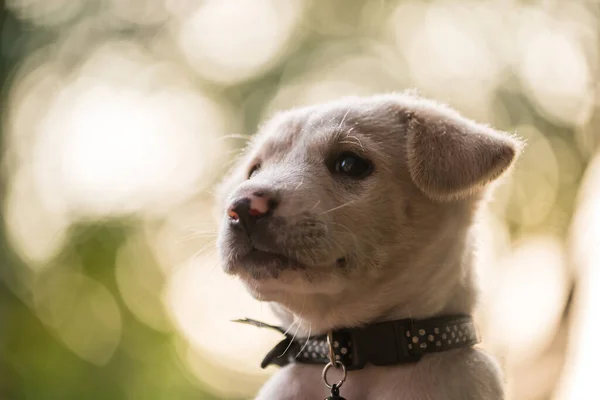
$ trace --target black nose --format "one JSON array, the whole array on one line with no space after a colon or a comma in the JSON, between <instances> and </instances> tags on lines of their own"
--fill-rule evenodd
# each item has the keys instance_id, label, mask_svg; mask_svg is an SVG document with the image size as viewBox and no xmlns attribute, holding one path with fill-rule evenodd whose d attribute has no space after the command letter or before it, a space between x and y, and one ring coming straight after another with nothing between
<instances>
[{"instance_id":1,"label":"black nose","mask_svg":"<svg viewBox=\"0 0 600 400\"><path fill-rule=\"evenodd\" d=\"M231 223L240 225L245 230L247 234L251 234L253 231L257 220L271 214L276 207L278 203L274 196L262 191L256 191L234 200L227 212Z\"/></svg>"}]
</instances>

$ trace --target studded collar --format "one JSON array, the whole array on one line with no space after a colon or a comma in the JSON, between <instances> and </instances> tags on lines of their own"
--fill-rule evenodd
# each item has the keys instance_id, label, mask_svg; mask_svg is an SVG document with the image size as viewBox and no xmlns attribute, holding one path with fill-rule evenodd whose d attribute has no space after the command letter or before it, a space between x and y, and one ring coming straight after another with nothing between
<instances>
[{"instance_id":1,"label":"studded collar","mask_svg":"<svg viewBox=\"0 0 600 400\"><path fill-rule=\"evenodd\" d=\"M332 331L332 348L336 360L344 364L348 370L362 369L368 363L377 366L391 365L417 362L425 354L473 346L480 342L472 318L467 315L452 315L423 319L405 319L371 324L361 328L341 329ZM319 364L323 365L329 363L329 351L326 335L307 338L295 338L281 328L250 319L234 321L261 327L275 329L285 335L284 339L280 342L266 355L261 364L262 369L269 365L284 366L291 363Z\"/></svg>"}]
</instances>

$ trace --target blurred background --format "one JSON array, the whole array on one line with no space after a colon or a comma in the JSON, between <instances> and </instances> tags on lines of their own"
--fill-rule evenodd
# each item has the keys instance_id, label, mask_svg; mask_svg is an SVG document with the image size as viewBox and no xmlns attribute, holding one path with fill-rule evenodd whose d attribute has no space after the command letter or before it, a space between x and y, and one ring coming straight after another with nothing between
<instances>
[{"instance_id":1,"label":"blurred background","mask_svg":"<svg viewBox=\"0 0 600 400\"><path fill-rule=\"evenodd\" d=\"M258 125L277 110L352 95L362 95L416 88L421 94L448 103L467 116L528 139L528 147L510 177L501 185L484 213L480 273L484 291L477 319L486 349L497 355L506 372L511 400L598 399L597 359L600 355L600 270L593 265L600 257L600 88L597 83L600 40L600 5L598 1L552 0L351 1L347 0L5 0L0 29L2 212L0 231L0 399L249 399L275 369L260 370L262 356L279 338L279 334L229 322L231 318L248 317L275 322L267 307L252 300L239 283L221 273L214 247L216 229L211 189Z\"/></svg>"}]
</instances>

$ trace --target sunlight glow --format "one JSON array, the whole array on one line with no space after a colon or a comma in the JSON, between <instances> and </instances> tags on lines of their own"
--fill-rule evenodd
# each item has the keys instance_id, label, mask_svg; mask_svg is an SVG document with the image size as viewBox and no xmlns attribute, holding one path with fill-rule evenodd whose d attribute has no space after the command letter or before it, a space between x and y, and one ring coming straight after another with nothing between
<instances>
[{"instance_id":1,"label":"sunlight glow","mask_svg":"<svg viewBox=\"0 0 600 400\"><path fill-rule=\"evenodd\" d=\"M39 270L61 250L67 238L67 230L71 221L63 211L54 207L46 202L45 196L35 186L30 168L22 168L13 178L5 199L4 208L4 221L8 237L17 252L22 259L27 261L29 267L35 270Z\"/></svg>"},{"instance_id":2,"label":"sunlight glow","mask_svg":"<svg viewBox=\"0 0 600 400\"><path fill-rule=\"evenodd\" d=\"M204 2L199 8L184 24L179 35L179 44L190 63L200 74L213 81L230 84L244 80L254 75L276 59L284 49L284 45L291 39L296 26L300 19L304 5L302 0L280 2L276 0L236 0L233 8L229 2L223 1Z\"/></svg>"},{"instance_id":3,"label":"sunlight glow","mask_svg":"<svg viewBox=\"0 0 600 400\"><path fill-rule=\"evenodd\" d=\"M559 165L553 149L545 135L532 125L523 125L516 128L521 138L526 139L526 149L519 158L512 173L510 197L505 199L506 203L506 217L511 221L516 221L525 226L535 226L543 222L554 207L557 200L559 187Z\"/></svg>"},{"instance_id":4,"label":"sunlight glow","mask_svg":"<svg viewBox=\"0 0 600 400\"><path fill-rule=\"evenodd\" d=\"M217 369L222 377L246 375L249 379L253 376L265 376L271 372L259 369L260 360L282 336L277 332L234 323L230 320L248 317L270 322L277 321L266 304L258 302L251 297L238 281L223 272L215 255L200 255L188 263L178 267L169 281L165 296L167 305L176 324L195 351L209 358L212 368ZM229 379L222 379L223 387L219 387L219 391L237 390L228 386ZM203 370L202 366L196 365L196 369Z\"/></svg>"},{"instance_id":5,"label":"sunlight glow","mask_svg":"<svg viewBox=\"0 0 600 400\"><path fill-rule=\"evenodd\" d=\"M517 39L515 43L519 44L519 51L522 56L517 66L524 84L528 86L533 99L543 111L562 122L580 124L588 119L593 105L592 100L592 78L581 42L582 34L577 32L583 30L585 37L592 33L592 27L583 25L578 29L568 22L568 9L558 21L540 12L531 9L521 14L522 22L519 26Z\"/></svg>"},{"instance_id":6,"label":"sunlight glow","mask_svg":"<svg viewBox=\"0 0 600 400\"><path fill-rule=\"evenodd\" d=\"M597 392L598 382L597 365L600 352L600 342L597 337L597 333L600 329L600 270L598 266L600 255L600 157L598 154L588 167L579 195L579 200L571 231L571 249L577 272L580 277L574 302L569 338L568 356L565 367L565 377L555 398L559 400L575 400L589 398L590 394Z\"/></svg>"},{"instance_id":7,"label":"sunlight glow","mask_svg":"<svg viewBox=\"0 0 600 400\"><path fill-rule=\"evenodd\" d=\"M487 112L492 91L496 85L502 71L503 59L489 50L488 42L499 38L489 38L487 32L476 22L481 20L477 13L477 7L453 7L451 2L435 3L428 5L424 3L406 3L402 2L391 19L396 42L406 58L411 75L418 87L425 92L442 100L452 100L454 107L469 109L472 117L491 119ZM470 96L463 96L466 91Z\"/></svg>"},{"instance_id":8,"label":"sunlight glow","mask_svg":"<svg viewBox=\"0 0 600 400\"><path fill-rule=\"evenodd\" d=\"M189 196L191 187L197 183L218 145L215 134L219 133L218 108L207 99L187 93L167 92L153 95L102 85L68 88L50 111L42 126L37 148L39 159L48 162L40 168L53 170L59 174L62 189L72 208L94 215L135 212L150 207L154 210L177 202Z\"/></svg>"},{"instance_id":9,"label":"sunlight glow","mask_svg":"<svg viewBox=\"0 0 600 400\"><path fill-rule=\"evenodd\" d=\"M515 249L513 253L501 260L498 269L497 283L495 288L488 288L493 291L494 301L489 307L489 325L486 329L488 341L506 350L509 362L518 364L534 358L540 354L553 338L556 332L567 296L567 274L561 242L553 237L534 237L523 241Z\"/></svg>"}]
</instances>

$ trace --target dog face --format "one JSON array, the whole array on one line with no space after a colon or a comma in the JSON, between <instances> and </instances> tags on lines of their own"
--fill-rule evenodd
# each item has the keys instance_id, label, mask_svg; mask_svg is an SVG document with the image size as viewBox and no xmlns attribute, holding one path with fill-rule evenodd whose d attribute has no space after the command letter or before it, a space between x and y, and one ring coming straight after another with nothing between
<instances>
[{"instance_id":1,"label":"dog face","mask_svg":"<svg viewBox=\"0 0 600 400\"><path fill-rule=\"evenodd\" d=\"M408 94L362 98L348 98L333 103L288 111L277 116L263 127L250 144L247 152L220 187L220 212L222 218L218 239L219 252L225 271L240 277L254 296L262 300L279 301L295 294L310 295L331 295L379 285L392 280L409 295L412 289L431 285L438 280L440 285L457 272L436 261L436 255L461 245L471 223L473 212L487 185L509 168L520 146L515 139L463 118L450 109Z\"/></svg>"}]
</instances>

